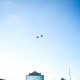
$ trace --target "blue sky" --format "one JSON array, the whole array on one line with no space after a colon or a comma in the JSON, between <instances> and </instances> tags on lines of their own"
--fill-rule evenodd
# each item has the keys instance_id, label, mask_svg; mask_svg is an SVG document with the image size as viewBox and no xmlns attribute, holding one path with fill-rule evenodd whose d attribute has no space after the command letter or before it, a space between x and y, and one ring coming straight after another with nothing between
<instances>
[{"instance_id":1,"label":"blue sky","mask_svg":"<svg viewBox=\"0 0 80 80\"><path fill-rule=\"evenodd\" d=\"M0 70L0 77L9 80L25 80L25 75L26 75L30 72L34 71L35 70L45 75L45 80L53 80L55 76L55 80L60 80L61 77L63 77L69 80L69 76L68 73L69 65L72 65L71 70L72 79L75 80L77 80L80 75L80 31L80 1L78 0L68 1L70 0L19 0L0 0L0 65L1 63ZM45 36L42 38L36 39L36 36L42 34Z\"/></svg>"}]
</instances>

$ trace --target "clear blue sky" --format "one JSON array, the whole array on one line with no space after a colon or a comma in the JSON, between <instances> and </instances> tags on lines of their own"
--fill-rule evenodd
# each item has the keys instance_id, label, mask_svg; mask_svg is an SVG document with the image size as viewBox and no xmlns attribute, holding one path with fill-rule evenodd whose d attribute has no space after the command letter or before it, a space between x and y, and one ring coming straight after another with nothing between
<instances>
[{"instance_id":1,"label":"clear blue sky","mask_svg":"<svg viewBox=\"0 0 80 80\"><path fill-rule=\"evenodd\" d=\"M78 0L0 0L0 78L4 78L8 80L25 80L27 74L35 70L45 75L45 80L53 80L55 76L55 80L60 80L61 77L63 77L69 80L68 69L69 69L69 65L72 65L71 70L71 72L72 80L78 80L78 76L80 79L80 1ZM36 39L36 36L42 34L45 36L42 38Z\"/></svg>"}]
</instances>

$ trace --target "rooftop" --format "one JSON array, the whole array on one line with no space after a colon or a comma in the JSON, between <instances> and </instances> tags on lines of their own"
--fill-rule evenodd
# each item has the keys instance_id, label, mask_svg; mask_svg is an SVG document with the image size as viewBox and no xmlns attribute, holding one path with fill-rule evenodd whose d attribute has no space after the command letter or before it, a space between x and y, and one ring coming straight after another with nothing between
<instances>
[{"instance_id":1,"label":"rooftop","mask_svg":"<svg viewBox=\"0 0 80 80\"><path fill-rule=\"evenodd\" d=\"M42 74L35 71L31 73L29 73L29 76L37 75L41 75Z\"/></svg>"}]
</instances>

